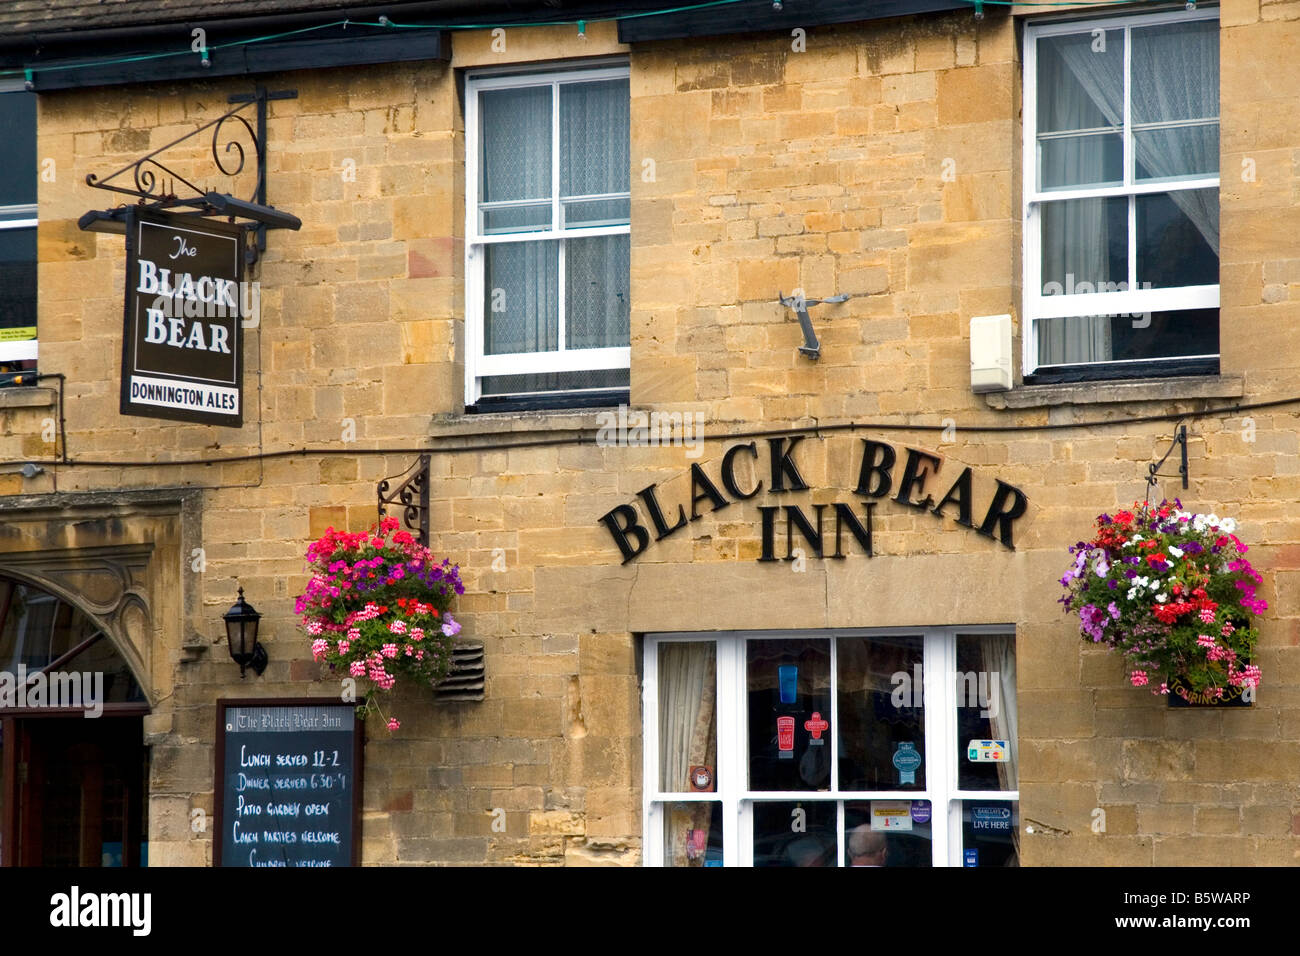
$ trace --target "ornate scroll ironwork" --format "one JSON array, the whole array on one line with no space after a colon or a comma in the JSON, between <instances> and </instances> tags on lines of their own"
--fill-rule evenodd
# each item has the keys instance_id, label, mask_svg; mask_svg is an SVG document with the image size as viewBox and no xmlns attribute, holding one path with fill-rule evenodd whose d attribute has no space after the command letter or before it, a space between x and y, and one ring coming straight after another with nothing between
<instances>
[{"instance_id":1,"label":"ornate scroll ironwork","mask_svg":"<svg viewBox=\"0 0 1300 956\"><path fill-rule=\"evenodd\" d=\"M242 138L245 132L252 145L251 155L257 164L256 184L248 197L249 202L256 200L258 186L262 181L262 169L265 157L262 143L247 118L239 115L257 100L249 100L213 120L134 161L101 179L92 173L86 176L87 185L136 197L159 208L186 206L208 209L205 197L208 191L199 187L157 157L186 140L202 136L208 130L212 131L210 150L214 164L220 173L232 179L236 178L244 171L248 157ZM132 186L112 185L113 181L126 174L130 174ZM193 194L177 194L177 182L190 190ZM222 129L229 120L239 125L233 129ZM222 152L228 155L223 162Z\"/></svg>"},{"instance_id":2,"label":"ornate scroll ironwork","mask_svg":"<svg viewBox=\"0 0 1300 956\"><path fill-rule=\"evenodd\" d=\"M250 159L255 163L253 189L244 202L266 206L266 168L267 104L269 100L297 98L296 90L268 91L259 85L254 92L229 96L228 102L238 104L221 116L132 162L101 179L94 174L87 174L86 183L93 187L136 197L141 205L154 209L189 207L199 216L222 214L210 201L212 196L222 194L201 188L158 157L179 144L211 133L210 152L216 171L233 182L228 196L234 193L233 184L245 171ZM256 245L245 250L245 262L251 266L266 249L266 222L258 222L254 228ZM256 128L243 112L255 105Z\"/></svg>"},{"instance_id":3,"label":"ornate scroll ironwork","mask_svg":"<svg viewBox=\"0 0 1300 956\"><path fill-rule=\"evenodd\" d=\"M1148 464L1147 489L1147 500L1149 504L1150 491L1157 483L1157 477L1161 477L1159 469L1173 452L1175 447L1179 447L1181 451L1181 458L1178 473L1182 480L1182 487L1185 491L1189 486L1189 472L1187 446L1187 431L1186 426L1180 423L1175 430L1175 435L1169 448L1161 459L1154 463ZM1171 474L1163 477L1173 477Z\"/></svg>"},{"instance_id":4,"label":"ornate scroll ironwork","mask_svg":"<svg viewBox=\"0 0 1300 956\"><path fill-rule=\"evenodd\" d=\"M386 478L377 485L378 515L381 520L387 513L386 505L402 505L402 521L407 529L415 533L423 546L429 547L429 501L430 455L424 454L419 457L414 464L401 474ZM400 479L400 483L394 487L392 483Z\"/></svg>"}]
</instances>

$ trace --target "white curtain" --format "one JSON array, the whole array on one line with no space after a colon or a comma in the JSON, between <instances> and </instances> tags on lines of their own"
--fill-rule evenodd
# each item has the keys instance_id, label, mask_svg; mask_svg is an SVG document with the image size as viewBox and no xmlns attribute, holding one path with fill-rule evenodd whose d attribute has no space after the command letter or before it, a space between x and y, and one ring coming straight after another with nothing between
<instances>
[{"instance_id":1,"label":"white curtain","mask_svg":"<svg viewBox=\"0 0 1300 956\"><path fill-rule=\"evenodd\" d=\"M1214 119L1213 125L1174 126L1134 132L1134 147L1137 163L1155 179L1198 174L1211 177L1219 172L1219 45L1218 20L1184 23L1132 30L1131 103L1134 124ZM1177 207L1190 219L1215 254L1219 253L1218 195L1216 190L1177 190L1168 194Z\"/></svg>"},{"instance_id":2,"label":"white curtain","mask_svg":"<svg viewBox=\"0 0 1300 956\"><path fill-rule=\"evenodd\" d=\"M991 681L996 674L999 699L996 715L990 715L994 738L1007 741L1009 760L996 763L1000 790L1018 790L1018 710L1017 705L1015 639L1014 634L983 638L981 642L984 669L990 676ZM1011 831L1014 845L1019 856L1019 827L1012 826Z\"/></svg>"},{"instance_id":3,"label":"white curtain","mask_svg":"<svg viewBox=\"0 0 1300 956\"><path fill-rule=\"evenodd\" d=\"M690 790L689 769L693 764L716 768L716 669L714 644L710 642L681 642L659 644L659 694L660 786L664 791L686 792Z\"/></svg>"},{"instance_id":4,"label":"white curtain","mask_svg":"<svg viewBox=\"0 0 1300 956\"><path fill-rule=\"evenodd\" d=\"M1122 116L1123 90L1122 32L1109 31L1106 51L1093 50L1094 38L1087 34L1041 40L1038 83L1041 132L1097 129L1108 125L1117 131L1046 140L1041 147L1041 173L1043 186L1092 186L1121 178L1123 171L1114 164L1115 148L1123 149L1117 133ZM1126 243L1127 223L1121 235L1112 235L1114 219L1107 215L1107 199L1082 199L1043 204L1042 210L1042 283L1056 282L1067 292L1072 284L1123 281L1126 275L1111 275L1108 251L1114 243ZM1039 363L1063 364L1106 361L1112 357L1110 317L1088 316L1039 321ZM1113 114L1104 108L1107 103L1119 102L1120 113Z\"/></svg>"},{"instance_id":5,"label":"white curtain","mask_svg":"<svg viewBox=\"0 0 1300 956\"><path fill-rule=\"evenodd\" d=\"M711 642L661 643L658 647L658 665L660 788L665 791L690 792L690 766L703 765L712 768L716 787L716 666L715 645ZM664 846L670 857L666 862L676 866L703 866L703 857L691 861L686 854L686 836L690 830L709 830L713 805L709 802L668 804L665 808L665 822L669 832Z\"/></svg>"}]
</instances>

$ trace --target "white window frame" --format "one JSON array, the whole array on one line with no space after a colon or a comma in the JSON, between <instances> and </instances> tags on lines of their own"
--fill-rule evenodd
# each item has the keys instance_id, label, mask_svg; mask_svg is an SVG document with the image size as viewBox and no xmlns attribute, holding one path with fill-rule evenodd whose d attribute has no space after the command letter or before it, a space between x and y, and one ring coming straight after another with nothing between
<instances>
[{"instance_id":1,"label":"white window frame","mask_svg":"<svg viewBox=\"0 0 1300 956\"><path fill-rule=\"evenodd\" d=\"M465 308L467 343L465 351L466 379L465 404L471 407L481 398L481 379L488 376L547 373L630 368L630 347L566 349L564 320L565 242L560 242L558 269L560 320L558 351L486 355L483 348L485 328L484 301L485 250L489 244L505 242L563 240L610 235L630 235L630 223L563 229L560 187L559 87L564 84L630 78L630 67L625 64L546 71L531 68L526 72L476 71L466 74L465 120L466 166L466 265ZM546 86L552 87L552 153L551 184L552 228L486 234L479 229L479 170L480 166L479 93L488 90ZM588 199L630 197L630 192L582 197Z\"/></svg>"},{"instance_id":2,"label":"white window frame","mask_svg":"<svg viewBox=\"0 0 1300 956\"><path fill-rule=\"evenodd\" d=\"M1158 311L1220 308L1220 284L1156 289L1133 288L1137 254L1135 204L1129 203L1127 291L1043 296L1041 272L1041 204L1046 200L1125 197L1187 189L1220 188L1220 176L1133 183L1133 128L1129 103L1131 87L1131 29L1155 24L1219 19L1218 8L1192 11L1178 10L1148 14L1025 24L1023 96L1023 264L1024 316L1022 342L1022 369L1027 376L1039 369L1037 320L1058 317L1139 314ZM1096 29L1125 31L1123 162L1124 185L1079 189L1040 189L1037 120L1037 39L1047 37L1091 32ZM1218 352L1208 355L1146 358L1108 361L1110 365L1217 358Z\"/></svg>"},{"instance_id":3,"label":"white window frame","mask_svg":"<svg viewBox=\"0 0 1300 956\"><path fill-rule=\"evenodd\" d=\"M838 801L837 820L838 865L844 866L846 845L844 802L879 800L929 800L932 808L932 866L962 866L962 800L1019 801L1019 790L975 791L958 788L958 767L962 752L957 743L956 636L1013 636L1013 625L973 625L949 627L887 628L661 633L646 634L643 643L643 866L664 866L663 828L665 803L722 802L723 866L753 866L753 803L758 800L788 802ZM838 748L837 637L922 637L925 712L925 791L753 791L748 789L746 640L829 639L832 680L830 726L832 780L838 780ZM715 793L662 791L659 786L659 730L658 645L690 641L715 643L717 690L716 702L717 765L714 769Z\"/></svg>"},{"instance_id":4,"label":"white window frame","mask_svg":"<svg viewBox=\"0 0 1300 956\"><path fill-rule=\"evenodd\" d=\"M12 230L38 227L38 207L36 203L15 205L0 206L0 230ZM34 360L38 359L38 340L20 342L0 343L0 362ZM0 78L0 95L7 95L11 93L24 92L25 88L23 81Z\"/></svg>"}]
</instances>

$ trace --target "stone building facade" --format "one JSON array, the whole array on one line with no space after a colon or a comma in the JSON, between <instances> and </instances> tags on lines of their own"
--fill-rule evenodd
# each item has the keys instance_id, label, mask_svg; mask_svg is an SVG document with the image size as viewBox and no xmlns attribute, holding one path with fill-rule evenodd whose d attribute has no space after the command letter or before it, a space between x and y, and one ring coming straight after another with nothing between
<instances>
[{"instance_id":1,"label":"stone building facade","mask_svg":"<svg viewBox=\"0 0 1300 956\"><path fill-rule=\"evenodd\" d=\"M368 726L360 856L365 864L631 865L683 860L677 837L703 830L687 861L759 862L800 848L772 835L799 810L847 862L854 820L887 808L907 774L894 738L869 753L835 743L839 790L827 790L812 746L747 791L761 734L754 724L765 643L806 670L798 693L829 694L827 666L868 683L891 660L957 667L999 636L1014 711L978 734L1011 738L1014 778L967 783L955 742L965 720L935 695L924 719L932 765L903 847L913 862L960 865L967 849L1028 865L1289 864L1300 848L1300 525L1300 436L1294 399L1300 278L1300 102L1291 63L1300 32L1291 4L1230 0L1158 22L1174 32L1199 15L1218 41L1216 166L1194 171L1217 180L1214 367L1149 368L1141 377L1025 375L1031 217L1023 116L1035 88L1025 69L1040 10L916 9L885 19L800 24L793 6L774 25L728 33L693 25L658 40L609 21L451 30L444 57L257 74L42 86L41 62L34 73L38 182L38 370L64 376L0 391L0 576L54 593L102 623L147 701L147 840L150 865L211 865L213 835L192 822L214 810L215 699L338 696L292 614L308 543L330 527L362 530L375 520L375 485L430 450L431 547L461 566L463 633L485 645L485 699L451 704L402 690L403 727ZM532 77L594 68L625 69L628 124L627 378L594 407L474 406L482 327L492 305L471 220L483 133L467 115L483 77ZM255 82L298 97L270 102L266 133L267 202L302 219L300 231L272 230L259 263L260 321L245 330L245 425L238 430L122 416L117 409L126 257L121 237L79 230L78 218L107 200L84 183L209 122ZM1057 602L1067 551L1098 515L1143 498L1148 464L1162 455L1185 423L1191 487L1165 477L1159 490L1199 511L1235 515L1264 577L1259 699L1250 707L1177 708L1130 685L1120 658L1085 646ZM709 646L706 757L713 795L670 781L673 668L693 640ZM1012 389L972 392L970 319L1013 317ZM221 617L239 585L261 612L267 671L241 679L225 651ZM608 439L618 404L704 426L655 446ZM1118 38L1146 4L1070 11L1084 35ZM850 297L809 308L821 355L805 356L797 316L778 296ZM890 490L873 497L859 482L862 455L895 453ZM1014 832L974 834L969 804L1014 810ZM847 767L883 755L900 780L848 787ZM28 24L8 22L6 64L31 64ZM129 53L112 23L88 60ZM934 510L968 467L967 521L957 498ZM171 47L188 48L191 24L176 22ZM71 44L90 25L55 24ZM209 175L196 151L181 168Z\"/></svg>"}]
</instances>

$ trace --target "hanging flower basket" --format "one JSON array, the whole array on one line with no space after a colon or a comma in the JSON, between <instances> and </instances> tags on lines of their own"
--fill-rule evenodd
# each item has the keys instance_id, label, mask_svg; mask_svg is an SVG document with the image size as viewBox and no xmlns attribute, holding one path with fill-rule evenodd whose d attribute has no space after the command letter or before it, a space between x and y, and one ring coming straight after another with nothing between
<instances>
[{"instance_id":1,"label":"hanging flower basket","mask_svg":"<svg viewBox=\"0 0 1300 956\"><path fill-rule=\"evenodd\" d=\"M453 594L464 594L457 567L445 559L440 563L390 516L364 533L344 533L331 528L305 552L313 576L294 607L311 639L313 659L326 663L338 674L364 682L364 701L357 709L363 717L374 709L392 732L401 725L395 716L384 717L378 702L378 693L391 691L400 675L427 686L443 679L450 670L454 638L461 628L449 613Z\"/></svg>"},{"instance_id":2,"label":"hanging flower basket","mask_svg":"<svg viewBox=\"0 0 1300 956\"><path fill-rule=\"evenodd\" d=\"M1251 620L1268 606L1254 595L1262 579L1244 556L1249 549L1236 535L1235 519L1187 512L1177 500L1154 505L1135 503L1133 509L1099 516L1093 539L1070 547L1074 562L1060 581L1066 592L1060 600L1067 611L1079 614L1081 636L1089 643L1103 644L1123 654L1131 666L1130 681L1134 687L1147 686L1154 694L1173 694L1186 704L1245 703L1252 700L1262 674L1253 663L1258 633Z\"/></svg>"}]
</instances>

